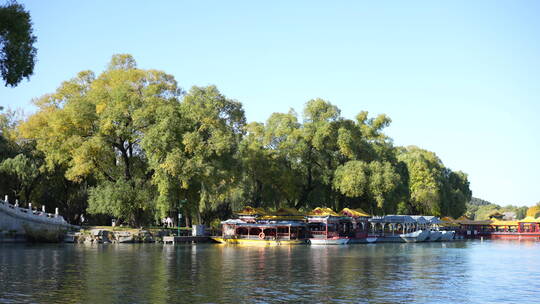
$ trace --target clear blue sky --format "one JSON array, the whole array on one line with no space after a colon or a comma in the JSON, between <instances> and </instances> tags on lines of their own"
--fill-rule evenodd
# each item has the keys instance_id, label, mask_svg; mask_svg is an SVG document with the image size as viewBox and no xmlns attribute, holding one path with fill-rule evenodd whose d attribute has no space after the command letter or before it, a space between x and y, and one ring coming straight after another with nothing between
<instances>
[{"instance_id":1,"label":"clear blue sky","mask_svg":"<svg viewBox=\"0 0 540 304\"><path fill-rule=\"evenodd\" d=\"M38 42L38 60L34 75L15 88L0 87L0 104L13 108L22 108L28 113L34 111L31 99L54 91L61 82L74 76L79 71L89 69L99 73L104 69L113 53L129 53L134 55L140 67L160 69L173 75L184 89L197 85L215 84L226 96L242 101L249 121L263 121L273 112L285 112L292 107L300 113L306 101L316 97L324 98L341 108L345 117L352 118L363 109L373 114L386 113L394 120L387 132L398 145L415 145L435 152L449 168L468 172L474 196L501 204L532 205L540 200L540 1L325 1L114 1L22 1L31 13Z\"/></svg>"}]
</instances>

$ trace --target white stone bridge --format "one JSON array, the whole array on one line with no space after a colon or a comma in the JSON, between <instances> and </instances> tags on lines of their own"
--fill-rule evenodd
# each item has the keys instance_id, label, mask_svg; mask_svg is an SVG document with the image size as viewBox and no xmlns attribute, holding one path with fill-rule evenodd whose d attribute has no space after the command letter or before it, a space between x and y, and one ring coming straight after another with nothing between
<instances>
[{"instance_id":1,"label":"white stone bridge","mask_svg":"<svg viewBox=\"0 0 540 304\"><path fill-rule=\"evenodd\" d=\"M58 214L58 208L54 214L44 212L46 211L44 207L41 211L32 210L31 204L26 208L19 207L18 204L13 205L8 202L8 197L6 196L5 200L0 200L0 233L21 234L26 235L40 233L46 233L66 231L79 228L78 227L67 223L63 217Z\"/></svg>"}]
</instances>

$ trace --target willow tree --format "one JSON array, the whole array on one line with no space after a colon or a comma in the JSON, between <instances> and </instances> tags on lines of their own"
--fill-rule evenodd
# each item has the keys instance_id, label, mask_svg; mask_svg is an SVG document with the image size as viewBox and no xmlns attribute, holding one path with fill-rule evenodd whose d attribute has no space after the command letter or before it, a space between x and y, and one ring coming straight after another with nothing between
<instances>
[{"instance_id":1,"label":"willow tree","mask_svg":"<svg viewBox=\"0 0 540 304\"><path fill-rule=\"evenodd\" d=\"M469 187L468 179L466 174L460 171L455 172L445 167L441 160L435 153L414 146L410 146L405 148L400 148L398 158L406 164L409 177L411 211L415 213L431 214L443 216L450 215L454 217L458 217L466 211L466 203L472 198L472 193Z\"/></svg>"},{"instance_id":2,"label":"willow tree","mask_svg":"<svg viewBox=\"0 0 540 304\"><path fill-rule=\"evenodd\" d=\"M80 73L74 78L65 82L54 92L35 101L40 111L30 117L21 127L23 136L36 141L38 149L44 152L48 167L63 166L67 167L66 176L69 180L80 182L91 177L97 181L97 185L89 190L88 212L107 214L128 222L133 225L138 225L147 220L154 208L154 188L150 182L154 172L149 168L146 153L141 144L148 129L160 119L161 109L177 102L177 98L181 93L173 77L160 71L138 69L135 60L129 55L114 55L106 71L96 78L92 72L86 71Z\"/></svg>"},{"instance_id":3,"label":"willow tree","mask_svg":"<svg viewBox=\"0 0 540 304\"><path fill-rule=\"evenodd\" d=\"M150 167L155 171L155 182L158 186L159 198L159 208L162 213L178 208L180 201L186 202L181 207L188 216L193 212L201 222L201 211L215 208L221 204L228 203L239 198L241 194L239 184L241 175L238 148L244 131L245 121L244 113L241 103L227 98L219 92L215 85L206 87L193 87L184 97L179 105L171 109L162 121L149 129L153 136L144 140L144 146L149 152Z\"/></svg>"},{"instance_id":4,"label":"willow tree","mask_svg":"<svg viewBox=\"0 0 540 304\"><path fill-rule=\"evenodd\" d=\"M294 139L298 134L300 125L294 113L273 113L265 123L251 123L246 127L247 133L240 146L243 170L243 196L253 207L265 207L278 208L282 206L293 206L299 194L299 182L297 172L292 166L296 162L291 159L297 159L293 152L294 144Z\"/></svg>"}]
</instances>

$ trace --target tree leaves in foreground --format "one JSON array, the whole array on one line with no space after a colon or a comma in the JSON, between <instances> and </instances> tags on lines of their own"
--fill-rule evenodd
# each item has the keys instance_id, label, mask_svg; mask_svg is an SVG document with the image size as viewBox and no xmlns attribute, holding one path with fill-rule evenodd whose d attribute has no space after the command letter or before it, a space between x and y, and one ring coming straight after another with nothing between
<instances>
[{"instance_id":1,"label":"tree leaves in foreground","mask_svg":"<svg viewBox=\"0 0 540 304\"><path fill-rule=\"evenodd\" d=\"M33 73L36 57L37 50L34 46L37 39L33 34L31 18L29 12L25 11L24 6L15 2L0 6L0 72L5 82L5 85L13 87L20 83L23 78L29 78Z\"/></svg>"}]
</instances>

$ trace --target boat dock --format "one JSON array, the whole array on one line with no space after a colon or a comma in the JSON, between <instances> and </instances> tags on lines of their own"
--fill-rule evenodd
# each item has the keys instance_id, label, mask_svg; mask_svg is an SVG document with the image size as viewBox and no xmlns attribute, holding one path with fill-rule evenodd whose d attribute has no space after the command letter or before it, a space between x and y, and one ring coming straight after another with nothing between
<instances>
[{"instance_id":1,"label":"boat dock","mask_svg":"<svg viewBox=\"0 0 540 304\"><path fill-rule=\"evenodd\" d=\"M187 243L211 243L215 242L211 237L207 236L164 236L163 239L163 243L166 244Z\"/></svg>"}]
</instances>

